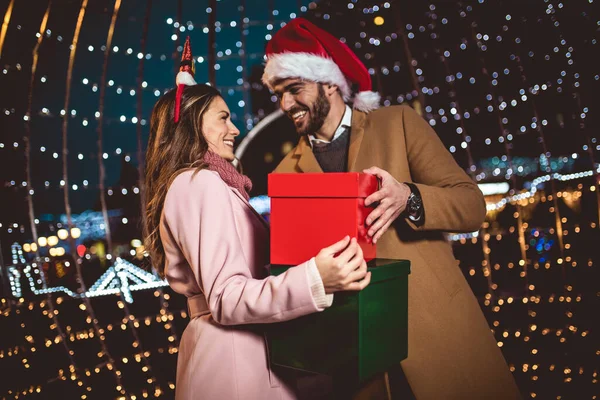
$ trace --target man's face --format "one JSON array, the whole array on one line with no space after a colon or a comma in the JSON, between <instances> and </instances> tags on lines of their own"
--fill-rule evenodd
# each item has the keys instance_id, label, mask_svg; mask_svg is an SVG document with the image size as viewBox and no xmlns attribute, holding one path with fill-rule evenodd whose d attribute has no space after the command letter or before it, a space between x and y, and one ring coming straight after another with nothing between
<instances>
[{"instance_id":1,"label":"man's face","mask_svg":"<svg viewBox=\"0 0 600 400\"><path fill-rule=\"evenodd\" d=\"M281 110L294 122L298 134L302 135L313 134L319 130L323 125L329 113L331 106L323 88L322 84L314 82L302 80L298 78L290 78L277 82L273 89L279 100Z\"/></svg>"}]
</instances>

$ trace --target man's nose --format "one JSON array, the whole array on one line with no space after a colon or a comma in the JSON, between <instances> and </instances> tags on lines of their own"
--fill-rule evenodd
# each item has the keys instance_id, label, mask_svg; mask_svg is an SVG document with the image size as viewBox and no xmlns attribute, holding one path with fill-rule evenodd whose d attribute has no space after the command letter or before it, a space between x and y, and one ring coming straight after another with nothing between
<instances>
[{"instance_id":1,"label":"man's nose","mask_svg":"<svg viewBox=\"0 0 600 400\"><path fill-rule=\"evenodd\" d=\"M288 111L294 106L295 102L292 95L288 93L284 93L282 96L281 103L281 107L284 112Z\"/></svg>"}]
</instances>

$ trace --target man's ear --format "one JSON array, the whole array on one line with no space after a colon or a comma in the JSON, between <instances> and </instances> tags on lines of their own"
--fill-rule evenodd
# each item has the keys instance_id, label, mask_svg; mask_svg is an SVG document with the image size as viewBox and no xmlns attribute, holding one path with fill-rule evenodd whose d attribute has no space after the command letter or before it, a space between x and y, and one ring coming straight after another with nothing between
<instances>
[{"instance_id":1,"label":"man's ear","mask_svg":"<svg viewBox=\"0 0 600 400\"><path fill-rule=\"evenodd\" d=\"M338 86L333 84L324 84L324 90L327 96L331 96L336 92L338 91Z\"/></svg>"}]
</instances>

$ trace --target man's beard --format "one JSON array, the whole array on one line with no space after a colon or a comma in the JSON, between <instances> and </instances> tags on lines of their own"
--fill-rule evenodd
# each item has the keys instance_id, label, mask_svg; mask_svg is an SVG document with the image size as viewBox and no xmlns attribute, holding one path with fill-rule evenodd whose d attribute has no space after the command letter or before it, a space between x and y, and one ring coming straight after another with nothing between
<instances>
[{"instance_id":1,"label":"man's beard","mask_svg":"<svg viewBox=\"0 0 600 400\"><path fill-rule=\"evenodd\" d=\"M309 111L309 119L305 127L297 127L297 133L300 135L304 135L313 134L321 129L330 110L331 106L326 96L322 85L318 84L318 96ZM299 111L305 110L308 108L304 107L301 109L296 107L288 112L288 115L292 115Z\"/></svg>"}]
</instances>

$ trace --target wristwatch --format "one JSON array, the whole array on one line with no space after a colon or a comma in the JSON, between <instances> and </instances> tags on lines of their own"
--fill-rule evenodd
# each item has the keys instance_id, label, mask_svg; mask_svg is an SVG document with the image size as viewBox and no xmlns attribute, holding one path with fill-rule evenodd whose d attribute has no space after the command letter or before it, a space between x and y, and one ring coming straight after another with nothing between
<instances>
[{"instance_id":1,"label":"wristwatch","mask_svg":"<svg viewBox=\"0 0 600 400\"><path fill-rule=\"evenodd\" d=\"M409 188L411 192L407 200L405 212L407 217L412 221L417 223L417 221L420 226L424 221L424 213L423 202L419 191L416 185L410 183L404 182Z\"/></svg>"}]
</instances>

